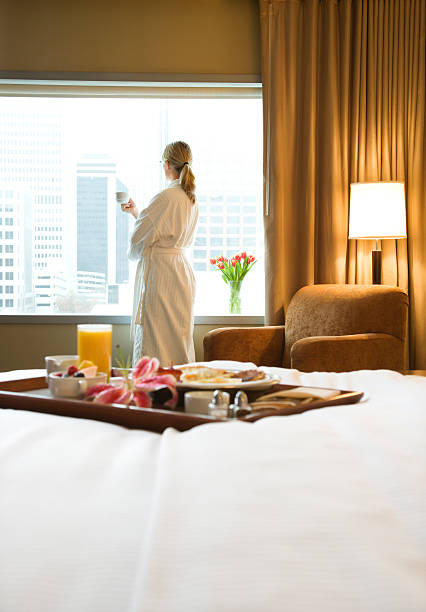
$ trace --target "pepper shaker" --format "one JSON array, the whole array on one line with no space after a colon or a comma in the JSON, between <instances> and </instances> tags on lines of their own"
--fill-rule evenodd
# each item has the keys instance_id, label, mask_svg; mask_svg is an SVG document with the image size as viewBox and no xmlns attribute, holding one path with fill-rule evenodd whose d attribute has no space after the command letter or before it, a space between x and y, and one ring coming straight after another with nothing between
<instances>
[{"instance_id":1,"label":"pepper shaker","mask_svg":"<svg viewBox=\"0 0 426 612\"><path fill-rule=\"evenodd\" d=\"M230 396L226 391L215 390L211 401L208 407L208 414L217 418L226 418L228 415Z\"/></svg>"},{"instance_id":2,"label":"pepper shaker","mask_svg":"<svg viewBox=\"0 0 426 612\"><path fill-rule=\"evenodd\" d=\"M231 418L236 418L251 411L251 407L248 403L248 399L247 394L243 391L238 391L234 399L234 403L229 406L228 416Z\"/></svg>"}]
</instances>

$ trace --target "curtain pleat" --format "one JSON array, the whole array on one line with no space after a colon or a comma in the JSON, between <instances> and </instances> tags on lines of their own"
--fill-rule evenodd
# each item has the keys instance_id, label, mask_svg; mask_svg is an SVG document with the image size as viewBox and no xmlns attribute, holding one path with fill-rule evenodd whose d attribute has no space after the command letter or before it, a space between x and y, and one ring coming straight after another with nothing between
<instances>
[{"instance_id":1,"label":"curtain pleat","mask_svg":"<svg viewBox=\"0 0 426 612\"><path fill-rule=\"evenodd\" d=\"M303 285L315 283L371 283L371 252L375 241L348 240L349 184L358 181L401 181L405 183L407 214L407 240L382 240L384 284L397 285L408 291L410 300L410 368L426 368L426 334L424 315L426 311L425 74L425 24L426 2L418 0L260 0L262 64L264 98L265 158L264 170L265 188L266 287L267 291L266 320L269 325L283 323L287 306L294 292Z\"/></svg>"}]
</instances>

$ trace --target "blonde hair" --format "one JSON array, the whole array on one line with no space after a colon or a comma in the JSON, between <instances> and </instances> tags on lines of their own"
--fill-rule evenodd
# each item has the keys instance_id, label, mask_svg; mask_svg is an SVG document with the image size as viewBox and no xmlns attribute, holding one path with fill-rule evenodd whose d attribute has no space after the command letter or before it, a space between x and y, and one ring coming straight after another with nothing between
<instances>
[{"instance_id":1,"label":"blonde hair","mask_svg":"<svg viewBox=\"0 0 426 612\"><path fill-rule=\"evenodd\" d=\"M192 153L188 144L181 141L177 141L168 144L165 148L163 154L163 160L168 160L170 165L179 173L179 180L180 184L186 193L191 202L195 203L196 199L195 194L195 178L190 165L192 161Z\"/></svg>"}]
</instances>

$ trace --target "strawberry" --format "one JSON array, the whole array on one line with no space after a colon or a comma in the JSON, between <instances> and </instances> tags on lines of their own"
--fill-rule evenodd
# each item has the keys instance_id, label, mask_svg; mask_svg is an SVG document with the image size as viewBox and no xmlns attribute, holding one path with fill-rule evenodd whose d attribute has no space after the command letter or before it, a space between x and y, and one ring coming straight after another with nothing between
<instances>
[{"instance_id":1,"label":"strawberry","mask_svg":"<svg viewBox=\"0 0 426 612\"><path fill-rule=\"evenodd\" d=\"M72 365L70 365L67 370L67 375L69 376L73 376L78 370L78 368L76 366Z\"/></svg>"}]
</instances>

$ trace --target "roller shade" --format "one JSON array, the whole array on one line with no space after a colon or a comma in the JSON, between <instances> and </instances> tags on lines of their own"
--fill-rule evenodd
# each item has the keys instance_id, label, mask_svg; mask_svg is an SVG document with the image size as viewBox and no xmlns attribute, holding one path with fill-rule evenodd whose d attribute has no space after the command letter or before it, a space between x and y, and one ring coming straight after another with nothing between
<instances>
[{"instance_id":1,"label":"roller shade","mask_svg":"<svg viewBox=\"0 0 426 612\"><path fill-rule=\"evenodd\" d=\"M33 73L43 74L43 78L49 78L49 74L58 73L62 75L83 73L96 75L97 80L125 80L148 80L139 76L148 74L165 75L161 80L169 81L172 74L180 81L202 81L209 80L220 82L232 75L231 81L249 82L260 78L260 42L258 8L257 0L164 0L160 1L134 0L74 0L70 2L22 0L3 0L0 4L0 76L18 78L20 73L31 79Z\"/></svg>"}]
</instances>

